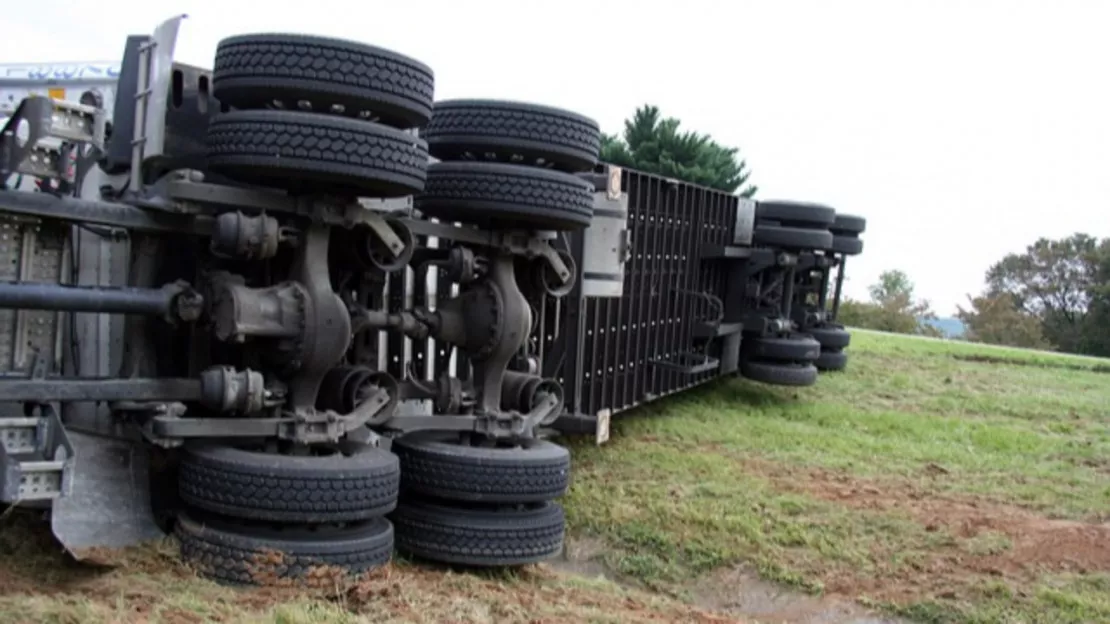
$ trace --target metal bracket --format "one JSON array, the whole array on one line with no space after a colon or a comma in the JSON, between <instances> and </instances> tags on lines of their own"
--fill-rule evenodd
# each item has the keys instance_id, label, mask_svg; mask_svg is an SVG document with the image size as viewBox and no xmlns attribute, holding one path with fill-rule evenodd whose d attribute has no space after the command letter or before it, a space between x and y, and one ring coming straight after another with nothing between
<instances>
[{"instance_id":1,"label":"metal bracket","mask_svg":"<svg viewBox=\"0 0 1110 624\"><path fill-rule=\"evenodd\" d=\"M719 359L698 353L679 353L671 360L654 360L649 363L654 366L686 375L695 375L715 370L719 367L720 363Z\"/></svg>"},{"instance_id":2,"label":"metal bracket","mask_svg":"<svg viewBox=\"0 0 1110 624\"><path fill-rule=\"evenodd\" d=\"M376 424L375 418L391 403L389 392L380 388L349 414L343 415L330 410L303 409L273 418L181 418L172 413L158 415L151 419L150 434L160 439L178 439L216 437L274 437L306 444L336 442L349 433L363 428L368 424Z\"/></svg>"},{"instance_id":3,"label":"metal bracket","mask_svg":"<svg viewBox=\"0 0 1110 624\"><path fill-rule=\"evenodd\" d=\"M369 227L375 234L394 258L399 258L405 252L407 245L397 234L382 215L369 210L360 204L355 203L347 206L344 215L344 220L351 226L363 224Z\"/></svg>"},{"instance_id":4,"label":"metal bracket","mask_svg":"<svg viewBox=\"0 0 1110 624\"><path fill-rule=\"evenodd\" d=\"M357 201L346 201L340 198L325 197L309 198L296 198L281 192L263 189L243 188L206 183L201 173L196 171L176 171L166 185L166 191L177 212L203 212L197 204L244 209L266 212L278 212L312 217L325 225L342 227L348 229L361 225L368 227L381 242L386 251L394 258L400 258L410 251L410 246L389 224L387 216L368 208Z\"/></svg>"},{"instance_id":5,"label":"metal bracket","mask_svg":"<svg viewBox=\"0 0 1110 624\"><path fill-rule=\"evenodd\" d=\"M704 244L702 247L702 258L709 260L715 259L730 260L746 260L752 258L757 250L747 247L743 247L732 245Z\"/></svg>"},{"instance_id":6,"label":"metal bracket","mask_svg":"<svg viewBox=\"0 0 1110 624\"><path fill-rule=\"evenodd\" d=\"M529 438L534 437L535 429L540 425L557 417L562 407L561 399L554 395L548 395L537 405L527 413L522 413L515 411L510 411L495 415L479 416L476 422L475 431L494 439L507 438Z\"/></svg>"},{"instance_id":7,"label":"metal bracket","mask_svg":"<svg viewBox=\"0 0 1110 624\"><path fill-rule=\"evenodd\" d=\"M581 294L587 297L619 298L623 296L625 272L634 255L634 244L633 229L630 225L629 196L621 190L621 173L619 168L610 168L608 181L604 190L600 188L594 193L593 214L589 227L579 237L580 250L577 255L580 260L582 281Z\"/></svg>"},{"instance_id":8,"label":"metal bracket","mask_svg":"<svg viewBox=\"0 0 1110 624\"><path fill-rule=\"evenodd\" d=\"M790 331L795 328L793 321L776 316L772 316L758 310L753 310L743 315L742 320L743 330L747 333L753 335L776 335L785 332Z\"/></svg>"},{"instance_id":9,"label":"metal bracket","mask_svg":"<svg viewBox=\"0 0 1110 624\"><path fill-rule=\"evenodd\" d=\"M611 409L606 408L598 411L596 418L595 435L595 445L600 446L608 441L610 437L610 433L612 413Z\"/></svg>"},{"instance_id":10,"label":"metal bracket","mask_svg":"<svg viewBox=\"0 0 1110 624\"><path fill-rule=\"evenodd\" d=\"M92 107L42 96L31 96L23 100L0 132L0 179L14 173L72 181L68 174L70 156L79 157L81 145L89 145L98 151L103 148L105 129L105 117L102 111Z\"/></svg>"},{"instance_id":11,"label":"metal bracket","mask_svg":"<svg viewBox=\"0 0 1110 624\"><path fill-rule=\"evenodd\" d=\"M621 181L622 179L622 167L610 166L608 169L608 181L606 190L609 200L617 200L621 197L622 189Z\"/></svg>"},{"instance_id":12,"label":"metal bracket","mask_svg":"<svg viewBox=\"0 0 1110 624\"><path fill-rule=\"evenodd\" d=\"M548 240L537 238L524 233L516 233L508 232L505 236L501 249L515 255L519 255L530 259L541 258L548 264L554 274L564 285L572 282L575 278L571 269Z\"/></svg>"},{"instance_id":13,"label":"metal bracket","mask_svg":"<svg viewBox=\"0 0 1110 624\"><path fill-rule=\"evenodd\" d=\"M756 201L748 198L739 198L735 214L732 241L732 245L747 246L751 245L754 230Z\"/></svg>"},{"instance_id":14,"label":"metal bracket","mask_svg":"<svg viewBox=\"0 0 1110 624\"><path fill-rule=\"evenodd\" d=\"M245 188L206 183L201 172L190 170L181 170L167 174L169 179L165 185L166 196L178 205L174 207L178 212L198 212L196 204L209 204L222 207L229 207L300 214L303 207L294 198L282 192L267 189Z\"/></svg>"},{"instance_id":15,"label":"metal bracket","mask_svg":"<svg viewBox=\"0 0 1110 624\"><path fill-rule=\"evenodd\" d=\"M480 433L494 439L517 438L534 438L537 427L554 420L561 412L563 403L559 396L549 395L526 414L514 411L484 414L396 415L381 423L382 428L407 433L428 430L470 432Z\"/></svg>"},{"instance_id":16,"label":"metal bracket","mask_svg":"<svg viewBox=\"0 0 1110 624\"><path fill-rule=\"evenodd\" d=\"M520 231L486 231L475 228L408 218L402 220L410 229L415 234L500 250L507 253L531 259L542 258L547 262L556 276L565 284L574 280L575 276L552 245L551 240L555 236L537 236L534 232Z\"/></svg>"},{"instance_id":17,"label":"metal bracket","mask_svg":"<svg viewBox=\"0 0 1110 624\"><path fill-rule=\"evenodd\" d=\"M0 418L0 501L14 503L41 500L49 500L68 495L71 490L70 470L74 458L73 448L55 408L49 404L38 405L39 415L25 418Z\"/></svg>"}]
</instances>

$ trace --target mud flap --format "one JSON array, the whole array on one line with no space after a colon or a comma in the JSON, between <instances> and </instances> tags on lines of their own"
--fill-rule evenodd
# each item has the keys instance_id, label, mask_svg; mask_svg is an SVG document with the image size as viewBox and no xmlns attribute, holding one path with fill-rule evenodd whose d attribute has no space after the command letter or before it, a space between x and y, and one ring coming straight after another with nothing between
<instances>
[{"instance_id":1,"label":"mud flap","mask_svg":"<svg viewBox=\"0 0 1110 624\"><path fill-rule=\"evenodd\" d=\"M86 559L98 548L120 548L162 538L164 534L155 522L151 509L148 482L148 456L143 448L126 440L97 436L75 431L68 431L75 455L71 495L55 499L51 514L52 531L58 540L77 559Z\"/></svg>"}]
</instances>

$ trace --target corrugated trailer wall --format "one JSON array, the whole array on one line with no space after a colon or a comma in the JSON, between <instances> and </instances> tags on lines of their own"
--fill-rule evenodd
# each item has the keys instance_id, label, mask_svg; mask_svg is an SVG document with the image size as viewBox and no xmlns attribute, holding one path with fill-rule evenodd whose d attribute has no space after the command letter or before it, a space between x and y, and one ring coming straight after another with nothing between
<instances>
[{"instance_id":1,"label":"corrugated trailer wall","mask_svg":"<svg viewBox=\"0 0 1110 624\"><path fill-rule=\"evenodd\" d=\"M637 171L622 170L621 189L627 193L627 226L631 243L623 278L622 297L582 296L581 285L560 303L565 310L560 322L546 321L545 375L553 375L563 383L569 413L588 419L603 411L615 412L709 381L719 375L720 339L699 338L699 327L713 326L721 317L728 267L722 260L702 260L703 251L708 245L724 246L731 237L739 199L734 195ZM583 234L571 238L571 250L577 260L583 257Z\"/></svg>"}]
</instances>

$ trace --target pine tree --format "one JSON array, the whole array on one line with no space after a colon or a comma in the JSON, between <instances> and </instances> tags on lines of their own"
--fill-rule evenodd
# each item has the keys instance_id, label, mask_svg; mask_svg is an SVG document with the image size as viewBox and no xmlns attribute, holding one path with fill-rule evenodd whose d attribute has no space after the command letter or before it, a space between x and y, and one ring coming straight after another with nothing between
<instances>
[{"instance_id":1,"label":"pine tree","mask_svg":"<svg viewBox=\"0 0 1110 624\"><path fill-rule=\"evenodd\" d=\"M759 188L749 183L750 173L747 162L739 157L739 149L721 146L707 134L681 130L679 119L662 117L658 106L644 105L637 109L632 118L625 121L623 136L602 135L601 159L606 162L706 186L751 198Z\"/></svg>"}]
</instances>

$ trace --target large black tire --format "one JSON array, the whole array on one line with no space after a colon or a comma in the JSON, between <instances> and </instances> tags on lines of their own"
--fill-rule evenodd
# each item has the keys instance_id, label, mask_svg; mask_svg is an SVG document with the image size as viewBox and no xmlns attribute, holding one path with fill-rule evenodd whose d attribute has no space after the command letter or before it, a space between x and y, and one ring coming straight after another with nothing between
<instances>
[{"instance_id":1,"label":"large black tire","mask_svg":"<svg viewBox=\"0 0 1110 624\"><path fill-rule=\"evenodd\" d=\"M777 248L800 251L809 250L827 249L832 245L833 237L829 230L810 229L765 225L758 225L754 228L752 241L755 246Z\"/></svg>"},{"instance_id":2,"label":"large black tire","mask_svg":"<svg viewBox=\"0 0 1110 624\"><path fill-rule=\"evenodd\" d=\"M526 103L490 100L448 100L435 103L431 120L423 134L432 156L441 160L486 159L492 157L498 161L551 167L560 171L574 172L590 170L597 164L600 147L600 127L593 119L565 110Z\"/></svg>"},{"instance_id":3,"label":"large black tire","mask_svg":"<svg viewBox=\"0 0 1110 624\"><path fill-rule=\"evenodd\" d=\"M819 371L827 372L838 371L845 369L847 364L848 356L844 351L838 350L824 350L816 360L815 365Z\"/></svg>"},{"instance_id":4,"label":"large black tire","mask_svg":"<svg viewBox=\"0 0 1110 624\"><path fill-rule=\"evenodd\" d=\"M863 243L862 239L843 236L838 236L834 235L832 244L829 249L832 252L845 255L858 255L862 253L863 249Z\"/></svg>"},{"instance_id":5,"label":"large black tire","mask_svg":"<svg viewBox=\"0 0 1110 624\"><path fill-rule=\"evenodd\" d=\"M779 362L744 360L740 364L740 372L742 376L751 380L772 385L803 387L815 384L818 376L818 369L811 363L802 363L794 364Z\"/></svg>"},{"instance_id":6,"label":"large black tire","mask_svg":"<svg viewBox=\"0 0 1110 624\"><path fill-rule=\"evenodd\" d=\"M819 204L802 202L774 200L770 201L760 201L756 204L755 217L757 221L774 221L784 226L807 228L827 229L834 221L836 214L833 208Z\"/></svg>"},{"instance_id":7,"label":"large black tire","mask_svg":"<svg viewBox=\"0 0 1110 624\"><path fill-rule=\"evenodd\" d=\"M390 560L394 544L394 531L390 522L382 518L340 528L311 529L306 527L247 526L205 516L181 513L175 525L175 534L180 542L182 559L196 568L199 573L218 582L237 585L275 585L293 580L310 585L319 583L334 584L334 576L315 572L323 568L336 569L348 574L357 575L384 565Z\"/></svg>"},{"instance_id":8,"label":"large black tire","mask_svg":"<svg viewBox=\"0 0 1110 624\"><path fill-rule=\"evenodd\" d=\"M798 334L784 337L757 336L743 339L741 346L742 352L748 357L760 360L772 360L788 362L812 362L819 356L821 349L821 344L814 339L803 334Z\"/></svg>"},{"instance_id":9,"label":"large black tire","mask_svg":"<svg viewBox=\"0 0 1110 624\"><path fill-rule=\"evenodd\" d=\"M242 110L217 115L210 123L207 136L208 168L238 181L267 185L289 190L387 198L411 195L424 189L428 165L426 144L411 134L379 124L318 114L286 111Z\"/></svg>"},{"instance_id":10,"label":"large black tire","mask_svg":"<svg viewBox=\"0 0 1110 624\"><path fill-rule=\"evenodd\" d=\"M468 566L517 566L543 561L561 552L565 534L565 520L562 508L551 501L521 508L479 509L441 505L423 501L403 500L392 517L397 532L396 545L399 552L431 561Z\"/></svg>"},{"instance_id":11,"label":"large black tire","mask_svg":"<svg viewBox=\"0 0 1110 624\"><path fill-rule=\"evenodd\" d=\"M395 508L401 480L400 464L396 455L373 447L359 447L348 455L339 453L322 456L291 456L247 451L219 445L201 444L187 447L179 468L179 487L182 501L197 508L232 517L280 522L317 523L357 521L385 515Z\"/></svg>"},{"instance_id":12,"label":"large black tire","mask_svg":"<svg viewBox=\"0 0 1110 624\"><path fill-rule=\"evenodd\" d=\"M829 229L838 235L853 235L857 237L865 231L866 227L866 219L862 217L845 214L837 214L832 224Z\"/></svg>"},{"instance_id":13,"label":"large black tire","mask_svg":"<svg viewBox=\"0 0 1110 624\"><path fill-rule=\"evenodd\" d=\"M418 61L388 50L345 40L290 34L252 34L232 37L220 41L217 48L213 73L213 93L222 103L235 108L266 108L277 104L289 110L303 110L307 104L313 112L337 113L349 117L378 120L384 124L401 128L423 126L430 119L434 96L434 75L429 67Z\"/></svg>"},{"instance_id":14,"label":"large black tire","mask_svg":"<svg viewBox=\"0 0 1110 624\"><path fill-rule=\"evenodd\" d=\"M414 207L425 215L447 221L457 221L483 227L534 230L570 231L583 229L589 225L593 212L593 187L587 181L568 173L511 164L475 162L441 162L429 166L426 188L414 201Z\"/></svg>"},{"instance_id":15,"label":"large black tire","mask_svg":"<svg viewBox=\"0 0 1110 624\"><path fill-rule=\"evenodd\" d=\"M804 332L811 335L821 346L824 350L835 349L843 349L849 346L851 338L851 334L841 326L834 324L817 327L806 328Z\"/></svg>"},{"instance_id":16,"label":"large black tire","mask_svg":"<svg viewBox=\"0 0 1110 624\"><path fill-rule=\"evenodd\" d=\"M456 501L499 503L525 503L551 500L563 496L569 483L570 467L570 452L565 448L545 440L529 440L514 448L463 446L452 441L458 435L450 433L418 433L395 439L391 450L401 459L402 488L406 495L415 494Z\"/></svg>"}]
</instances>

